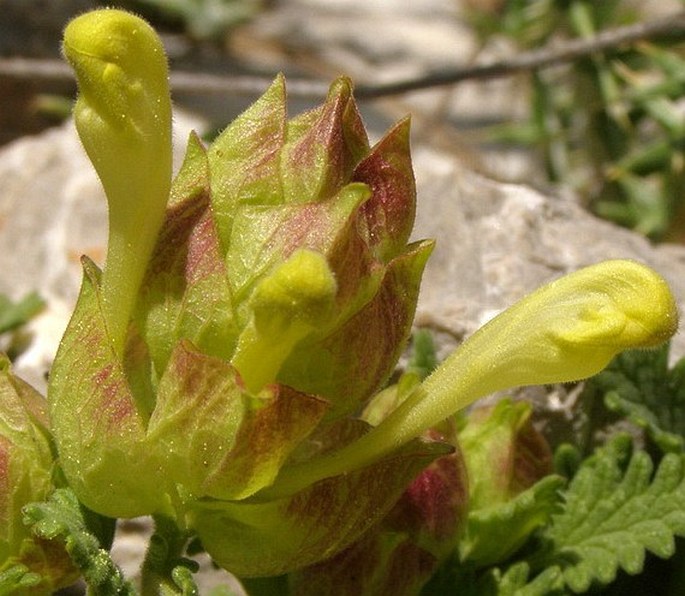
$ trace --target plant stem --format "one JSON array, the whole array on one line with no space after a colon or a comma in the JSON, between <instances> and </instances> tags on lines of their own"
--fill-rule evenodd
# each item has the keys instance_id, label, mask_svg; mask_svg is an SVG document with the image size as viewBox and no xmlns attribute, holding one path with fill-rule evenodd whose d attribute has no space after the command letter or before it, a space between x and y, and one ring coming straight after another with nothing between
<instances>
[{"instance_id":1,"label":"plant stem","mask_svg":"<svg viewBox=\"0 0 685 596\"><path fill-rule=\"evenodd\" d=\"M185 585L179 586L174 576L174 571L181 566L193 571L197 570L192 562L183 558L184 550L189 538L188 533L180 529L172 519L162 516L154 516L155 530L151 538L141 572L141 596L174 596L178 595L191 596L197 593L197 589L191 581L186 581Z\"/></svg>"}]
</instances>

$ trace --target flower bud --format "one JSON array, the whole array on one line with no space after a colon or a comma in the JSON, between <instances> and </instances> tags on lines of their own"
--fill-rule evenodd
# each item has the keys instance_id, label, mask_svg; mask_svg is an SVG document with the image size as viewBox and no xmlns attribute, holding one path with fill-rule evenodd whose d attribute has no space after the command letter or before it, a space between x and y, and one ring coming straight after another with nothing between
<instances>
[{"instance_id":1,"label":"flower bud","mask_svg":"<svg viewBox=\"0 0 685 596\"><path fill-rule=\"evenodd\" d=\"M72 20L64 31L63 53L77 73L79 95L74 110L76 126L82 142L101 180L108 200L109 228L107 264L103 278L103 301L110 338L114 348L121 356L138 290L163 217L171 179L171 107L166 59L161 41L150 26L142 20L124 11L107 9L89 12Z\"/></svg>"}]
</instances>

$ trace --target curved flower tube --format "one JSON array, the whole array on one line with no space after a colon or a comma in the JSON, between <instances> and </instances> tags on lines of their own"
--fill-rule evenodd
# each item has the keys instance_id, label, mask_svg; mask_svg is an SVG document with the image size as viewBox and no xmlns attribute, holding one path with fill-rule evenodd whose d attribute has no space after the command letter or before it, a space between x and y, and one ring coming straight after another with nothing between
<instances>
[{"instance_id":1,"label":"curved flower tube","mask_svg":"<svg viewBox=\"0 0 685 596\"><path fill-rule=\"evenodd\" d=\"M651 269L634 261L612 260L585 268L554 281L527 296L481 328L451 355L395 410L367 435L332 456L308 462L306 466L285 467L275 484L263 493L267 498L293 492L322 478L347 472L367 465L376 458L393 450L483 396L517 386L569 382L584 379L600 371L620 352L626 349L653 347L666 341L678 328L678 313L674 298L665 280Z\"/></svg>"},{"instance_id":2,"label":"curved flower tube","mask_svg":"<svg viewBox=\"0 0 685 596\"><path fill-rule=\"evenodd\" d=\"M80 501L98 513L117 518L159 513L198 535L211 556L224 567L242 576L276 575L331 557L349 546L391 510L412 480L435 460L454 451L453 444L416 438L480 396L509 386L575 380L598 372L619 350L663 342L678 325L674 301L663 279L637 262L611 261L571 274L531 294L477 332L393 410L374 419L375 426L353 418L387 382L408 339L423 269L434 245L429 241L409 243L415 208L415 190L409 150L409 121L400 121L375 146L370 146L347 78L335 80L322 106L291 119L287 118L284 78L280 78L207 148L192 134L181 171L169 187L170 142L167 73L161 43L150 27L136 17L116 10L98 10L75 19L65 32L64 52L76 69L81 94L75 108L78 131L104 185L110 209L110 242L104 273L85 257L81 294L51 371L48 399L61 468Z\"/></svg>"},{"instance_id":3,"label":"curved flower tube","mask_svg":"<svg viewBox=\"0 0 685 596\"><path fill-rule=\"evenodd\" d=\"M103 277L103 298L110 335L116 353L122 354L131 314L164 214L170 187L172 162L171 139L171 108L166 57L162 44L153 29L141 19L120 10L100 10L82 15L69 23L64 33L63 53L78 75L79 94L74 110L75 123L82 142L99 176L108 199L109 215L109 231L107 265Z\"/></svg>"}]
</instances>

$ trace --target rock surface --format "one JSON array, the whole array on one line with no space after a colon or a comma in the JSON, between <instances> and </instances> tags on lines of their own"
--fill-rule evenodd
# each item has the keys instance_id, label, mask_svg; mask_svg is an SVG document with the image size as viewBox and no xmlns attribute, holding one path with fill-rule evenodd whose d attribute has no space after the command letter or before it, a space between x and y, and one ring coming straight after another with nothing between
<instances>
[{"instance_id":1,"label":"rock surface","mask_svg":"<svg viewBox=\"0 0 685 596\"><path fill-rule=\"evenodd\" d=\"M413 151L419 196L416 235L438 239L424 278L416 322L447 330L457 337L473 331L492 316L535 288L560 275L606 259L624 258L638 260L651 266L669 280L681 308L685 302L685 247L677 245L654 246L642 237L591 215L570 196L546 196L525 185L499 182L477 172L451 156L423 146ZM679 333L674 340L673 354L685 355L685 337Z\"/></svg>"}]
</instances>

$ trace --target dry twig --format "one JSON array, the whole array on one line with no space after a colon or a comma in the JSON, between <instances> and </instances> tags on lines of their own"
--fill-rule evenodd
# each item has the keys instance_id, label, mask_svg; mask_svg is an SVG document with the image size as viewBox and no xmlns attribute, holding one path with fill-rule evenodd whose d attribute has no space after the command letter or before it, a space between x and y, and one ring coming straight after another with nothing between
<instances>
[{"instance_id":1,"label":"dry twig","mask_svg":"<svg viewBox=\"0 0 685 596\"><path fill-rule=\"evenodd\" d=\"M677 38L685 37L685 11L680 11L667 17L604 31L591 38L570 40L553 46L522 53L512 58L478 65L445 69L414 78L381 84L357 84L354 94L359 98L375 98L442 86L452 85L464 81L509 76L522 71L530 71L568 62L584 56L644 40L668 37ZM271 83L271 78L251 75L227 75L171 71L171 86L174 93L185 94L259 95ZM0 76L36 81L64 82L73 79L70 67L58 60L11 57L0 59ZM319 98L327 93L328 85L322 81L288 78L288 95L303 98Z\"/></svg>"}]
</instances>

